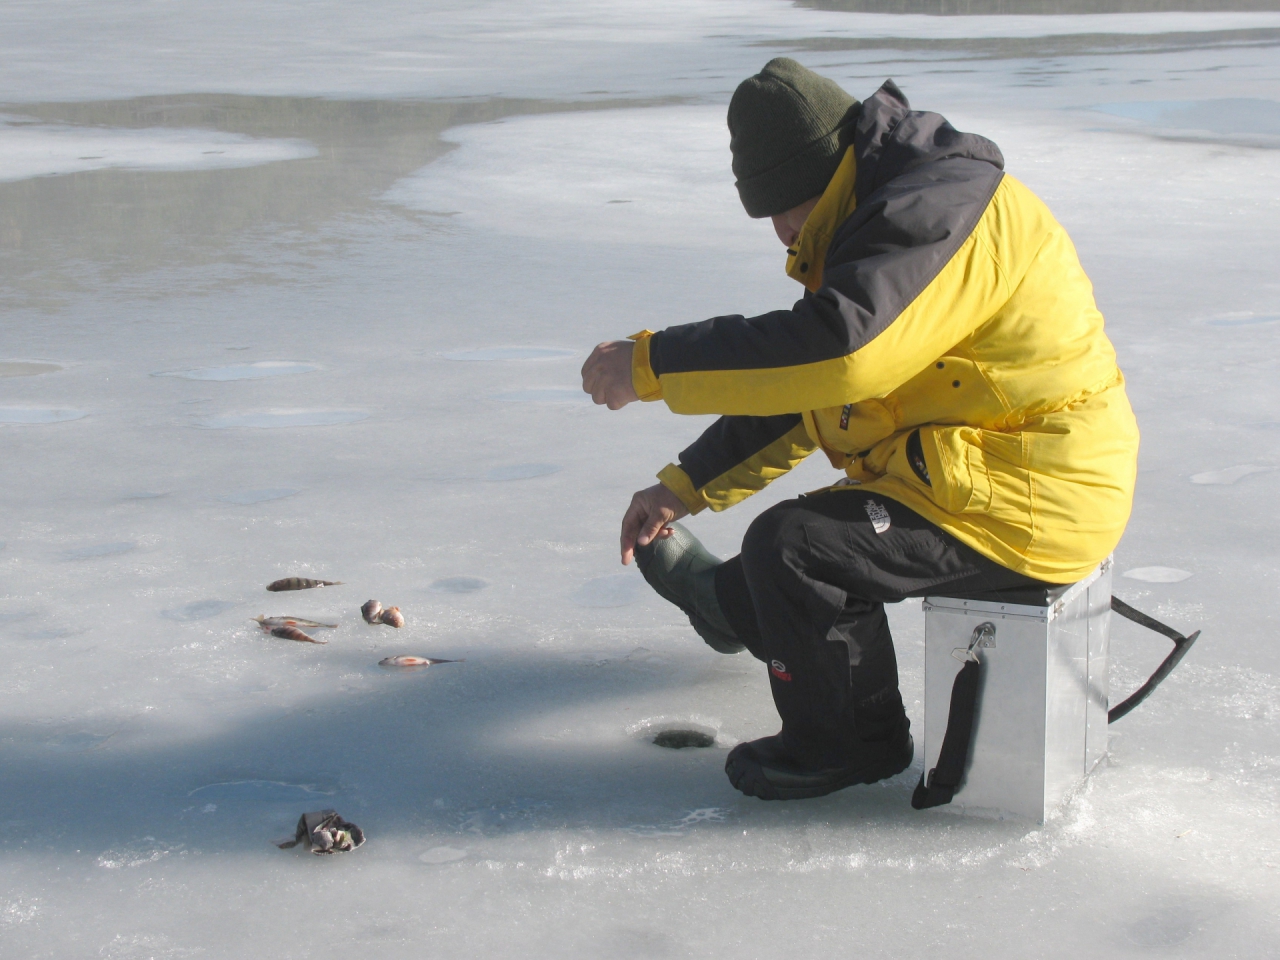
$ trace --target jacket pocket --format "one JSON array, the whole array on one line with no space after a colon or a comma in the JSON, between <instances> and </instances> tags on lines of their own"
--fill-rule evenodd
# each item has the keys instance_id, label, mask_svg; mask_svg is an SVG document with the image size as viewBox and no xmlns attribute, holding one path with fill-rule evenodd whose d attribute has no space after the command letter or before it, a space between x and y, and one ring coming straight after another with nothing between
<instances>
[{"instance_id":1,"label":"jacket pocket","mask_svg":"<svg viewBox=\"0 0 1280 960\"><path fill-rule=\"evenodd\" d=\"M950 513L980 513L988 511L991 501L991 478L985 454L981 446L982 430L972 427L927 427L921 429L921 446L932 485L932 497L940 507Z\"/></svg>"}]
</instances>

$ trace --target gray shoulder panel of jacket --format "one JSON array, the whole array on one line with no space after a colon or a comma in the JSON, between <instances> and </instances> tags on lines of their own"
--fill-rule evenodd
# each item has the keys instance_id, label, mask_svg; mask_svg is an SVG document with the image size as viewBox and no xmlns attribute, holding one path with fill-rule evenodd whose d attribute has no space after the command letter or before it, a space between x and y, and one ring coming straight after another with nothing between
<instances>
[{"instance_id":1,"label":"gray shoulder panel of jacket","mask_svg":"<svg viewBox=\"0 0 1280 960\"><path fill-rule=\"evenodd\" d=\"M875 191L836 232L825 259L823 288L786 309L751 318L724 317L669 328L655 335L650 347L650 363L656 375L694 371L765 369L809 364L853 354L885 330L939 273L977 226L1004 174L988 161L956 157L919 165Z\"/></svg>"}]
</instances>

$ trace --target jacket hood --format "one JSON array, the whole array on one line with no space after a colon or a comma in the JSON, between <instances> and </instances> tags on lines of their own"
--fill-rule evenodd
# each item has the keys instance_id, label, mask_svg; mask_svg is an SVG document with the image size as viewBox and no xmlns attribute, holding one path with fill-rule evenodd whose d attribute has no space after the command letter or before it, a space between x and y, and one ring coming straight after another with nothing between
<instances>
[{"instance_id":1,"label":"jacket hood","mask_svg":"<svg viewBox=\"0 0 1280 960\"><path fill-rule=\"evenodd\" d=\"M854 142L858 163L856 193L860 201L893 179L921 164L951 158L964 158L988 162L998 169L1004 168L1003 154L994 143L981 136L958 131L942 116L935 113L911 110L907 98L892 80L887 80L880 89L863 103L854 134Z\"/></svg>"}]
</instances>

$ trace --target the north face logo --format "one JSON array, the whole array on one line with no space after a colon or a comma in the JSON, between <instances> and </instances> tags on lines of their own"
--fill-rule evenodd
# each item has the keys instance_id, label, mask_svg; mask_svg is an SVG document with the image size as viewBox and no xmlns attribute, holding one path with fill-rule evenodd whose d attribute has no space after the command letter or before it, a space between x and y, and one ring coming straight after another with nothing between
<instances>
[{"instance_id":1,"label":"the north face logo","mask_svg":"<svg viewBox=\"0 0 1280 960\"><path fill-rule=\"evenodd\" d=\"M864 505L867 514L876 533L881 534L888 530L891 525L890 515L884 506L872 500L867 500Z\"/></svg>"},{"instance_id":2,"label":"the north face logo","mask_svg":"<svg viewBox=\"0 0 1280 960\"><path fill-rule=\"evenodd\" d=\"M770 662L770 673L781 681L790 682L792 678L785 665L780 661L775 659Z\"/></svg>"}]
</instances>

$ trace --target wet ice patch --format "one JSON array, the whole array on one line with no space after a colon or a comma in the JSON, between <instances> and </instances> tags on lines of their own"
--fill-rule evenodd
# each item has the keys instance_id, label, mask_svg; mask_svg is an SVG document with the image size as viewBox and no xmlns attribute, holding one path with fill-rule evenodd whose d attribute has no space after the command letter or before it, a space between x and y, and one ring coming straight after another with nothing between
<instances>
[{"instance_id":1,"label":"wet ice patch","mask_svg":"<svg viewBox=\"0 0 1280 960\"><path fill-rule=\"evenodd\" d=\"M11 424L47 424L73 421L88 416L86 411L67 408L51 408L20 406L2 406L0 410L0 423Z\"/></svg>"},{"instance_id":2,"label":"wet ice patch","mask_svg":"<svg viewBox=\"0 0 1280 960\"><path fill-rule=\"evenodd\" d=\"M167 619L182 622L193 622L212 618L236 606L233 602L214 599L208 599L193 602L171 609L162 611L161 615Z\"/></svg>"},{"instance_id":3,"label":"wet ice patch","mask_svg":"<svg viewBox=\"0 0 1280 960\"><path fill-rule=\"evenodd\" d=\"M223 502L239 505L248 505L272 501L287 498L298 494L301 490L290 488L262 488L264 489L247 490L229 494L216 498Z\"/></svg>"},{"instance_id":4,"label":"wet ice patch","mask_svg":"<svg viewBox=\"0 0 1280 960\"><path fill-rule=\"evenodd\" d=\"M1151 583L1176 583L1181 582L1191 577L1192 573L1181 569L1161 566L1148 566L1128 570L1123 573L1124 578Z\"/></svg>"},{"instance_id":5,"label":"wet ice patch","mask_svg":"<svg viewBox=\"0 0 1280 960\"><path fill-rule=\"evenodd\" d=\"M1198 473L1190 477L1190 481L1194 484L1203 485L1228 485L1233 484L1244 477L1261 472L1268 472L1274 468L1251 464L1245 464L1219 470Z\"/></svg>"},{"instance_id":6,"label":"wet ice patch","mask_svg":"<svg viewBox=\"0 0 1280 960\"><path fill-rule=\"evenodd\" d=\"M638 576L631 574L616 574L588 580L572 593L571 599L580 606L603 608L619 607L632 604L640 600L642 580Z\"/></svg>"},{"instance_id":7,"label":"wet ice patch","mask_svg":"<svg viewBox=\"0 0 1280 960\"><path fill-rule=\"evenodd\" d=\"M0 117L0 182L93 171L108 168L153 171L209 170L235 168L317 156L316 147L299 139L263 139L213 130L152 128L135 129L94 127L33 122L19 117Z\"/></svg>"},{"instance_id":8,"label":"wet ice patch","mask_svg":"<svg viewBox=\"0 0 1280 960\"><path fill-rule=\"evenodd\" d=\"M1158 135L1201 140L1230 142L1249 146L1280 147L1280 101L1250 98L1233 98L1192 101L1143 101L1101 104L1092 108L1108 115L1141 123Z\"/></svg>"},{"instance_id":9,"label":"wet ice patch","mask_svg":"<svg viewBox=\"0 0 1280 960\"><path fill-rule=\"evenodd\" d=\"M524 361L561 359L575 356L578 351L561 348L522 346L512 346L508 347L492 347L450 352L441 354L444 359L455 361Z\"/></svg>"},{"instance_id":10,"label":"wet ice patch","mask_svg":"<svg viewBox=\"0 0 1280 960\"><path fill-rule=\"evenodd\" d=\"M49 747L59 752L76 753L81 753L90 751L105 743L114 736L114 732L105 734L83 731L67 735L50 742Z\"/></svg>"},{"instance_id":11,"label":"wet ice patch","mask_svg":"<svg viewBox=\"0 0 1280 960\"><path fill-rule=\"evenodd\" d=\"M192 380L225 382L258 379L312 372L321 369L317 365L293 361L272 360L251 363L202 368L180 371L157 372L152 376L163 377L173 377Z\"/></svg>"},{"instance_id":12,"label":"wet ice patch","mask_svg":"<svg viewBox=\"0 0 1280 960\"><path fill-rule=\"evenodd\" d=\"M142 491L135 491L124 494L121 499L125 501L143 501L164 498L168 496L168 492Z\"/></svg>"},{"instance_id":13,"label":"wet ice patch","mask_svg":"<svg viewBox=\"0 0 1280 960\"><path fill-rule=\"evenodd\" d=\"M136 543L129 541L123 541L88 545L63 552L63 560L83 560L120 555L131 551L136 548Z\"/></svg>"},{"instance_id":14,"label":"wet ice patch","mask_svg":"<svg viewBox=\"0 0 1280 960\"><path fill-rule=\"evenodd\" d=\"M497 482L530 479L550 475L556 473L561 469L558 465L545 463L524 463L492 468L484 473L483 480Z\"/></svg>"},{"instance_id":15,"label":"wet ice patch","mask_svg":"<svg viewBox=\"0 0 1280 960\"><path fill-rule=\"evenodd\" d=\"M201 801L217 803L228 802L288 802L309 801L322 803L338 793L336 788L261 779L247 779L214 783L191 790L188 796Z\"/></svg>"},{"instance_id":16,"label":"wet ice patch","mask_svg":"<svg viewBox=\"0 0 1280 960\"><path fill-rule=\"evenodd\" d=\"M563 403L591 403L591 397L579 388L565 388L550 387L548 388L534 388L511 391L493 395L491 399L503 402Z\"/></svg>"},{"instance_id":17,"label":"wet ice patch","mask_svg":"<svg viewBox=\"0 0 1280 960\"><path fill-rule=\"evenodd\" d=\"M358 422L368 418L368 413L356 410L270 410L251 412L231 413L203 418L196 421L198 426L208 429L252 428L259 429L340 425Z\"/></svg>"},{"instance_id":18,"label":"wet ice patch","mask_svg":"<svg viewBox=\"0 0 1280 960\"><path fill-rule=\"evenodd\" d=\"M420 854L418 858L421 862L434 865L455 862L464 858L468 855L468 850L445 846L439 846L428 850Z\"/></svg>"},{"instance_id":19,"label":"wet ice patch","mask_svg":"<svg viewBox=\"0 0 1280 960\"><path fill-rule=\"evenodd\" d=\"M440 579L433 582L429 585L429 589L436 592L456 594L465 594L477 592L485 588L489 585L487 581L479 578L460 576Z\"/></svg>"},{"instance_id":20,"label":"wet ice patch","mask_svg":"<svg viewBox=\"0 0 1280 960\"><path fill-rule=\"evenodd\" d=\"M36 376L59 371L63 369L60 365L46 362L34 361L0 360L0 379Z\"/></svg>"}]
</instances>

